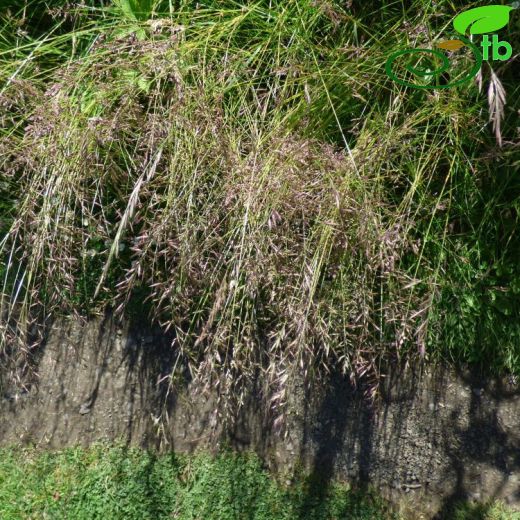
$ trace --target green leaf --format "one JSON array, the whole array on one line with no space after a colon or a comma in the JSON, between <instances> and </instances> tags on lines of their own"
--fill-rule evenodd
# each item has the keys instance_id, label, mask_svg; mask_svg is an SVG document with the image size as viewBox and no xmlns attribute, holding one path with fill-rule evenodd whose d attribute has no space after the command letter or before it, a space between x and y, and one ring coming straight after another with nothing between
<instances>
[{"instance_id":1,"label":"green leaf","mask_svg":"<svg viewBox=\"0 0 520 520\"><path fill-rule=\"evenodd\" d=\"M151 81L137 71L129 70L131 71L125 71L121 73L121 76L131 85L136 87L140 90L148 94L150 89Z\"/></svg>"},{"instance_id":2,"label":"green leaf","mask_svg":"<svg viewBox=\"0 0 520 520\"><path fill-rule=\"evenodd\" d=\"M514 306L512 300L508 296L504 294L499 294L494 292L490 294L491 298L492 306L505 315L509 316L513 315L514 310Z\"/></svg>"},{"instance_id":3,"label":"green leaf","mask_svg":"<svg viewBox=\"0 0 520 520\"><path fill-rule=\"evenodd\" d=\"M135 13L134 8L132 4L129 0L114 0L114 4L121 10L125 17L126 17L131 20L136 21L137 19Z\"/></svg>"},{"instance_id":4,"label":"green leaf","mask_svg":"<svg viewBox=\"0 0 520 520\"><path fill-rule=\"evenodd\" d=\"M151 82L144 77L143 76L139 76L137 83L140 90L147 94L149 93L150 89Z\"/></svg>"},{"instance_id":5,"label":"green leaf","mask_svg":"<svg viewBox=\"0 0 520 520\"><path fill-rule=\"evenodd\" d=\"M137 25L130 25L130 26L119 29L118 28L115 32L116 37L120 38L125 37L133 33L136 35L137 39L141 41L146 38L146 31L142 28Z\"/></svg>"},{"instance_id":6,"label":"green leaf","mask_svg":"<svg viewBox=\"0 0 520 520\"><path fill-rule=\"evenodd\" d=\"M151 17L153 9L153 4L152 0L114 0L114 4L120 9L124 16L130 20L135 21L141 20L142 21L147 20Z\"/></svg>"},{"instance_id":7,"label":"green leaf","mask_svg":"<svg viewBox=\"0 0 520 520\"><path fill-rule=\"evenodd\" d=\"M509 13L514 8L510 6L494 5L489 5L468 10L462 13L455 18L453 22L454 29L464 36L469 29L470 34L482 34L496 31L507 25L509 21Z\"/></svg>"},{"instance_id":8,"label":"green leaf","mask_svg":"<svg viewBox=\"0 0 520 520\"><path fill-rule=\"evenodd\" d=\"M477 309L478 307L477 301L476 300L474 296L470 294L466 294L464 297L464 299L468 307L472 309Z\"/></svg>"}]
</instances>

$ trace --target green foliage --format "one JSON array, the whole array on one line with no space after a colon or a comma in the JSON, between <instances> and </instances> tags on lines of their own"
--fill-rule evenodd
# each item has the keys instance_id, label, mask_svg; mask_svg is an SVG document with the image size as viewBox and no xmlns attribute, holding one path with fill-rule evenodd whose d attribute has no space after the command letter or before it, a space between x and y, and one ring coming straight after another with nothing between
<instances>
[{"instance_id":1,"label":"green foliage","mask_svg":"<svg viewBox=\"0 0 520 520\"><path fill-rule=\"evenodd\" d=\"M169 454L159 456L136 449L98 445L88 449L72 448L57 452L40 452L33 449L0 449L0 516L6 520L33 517L88 519L104 518L132 520L177 518L181 520L194 520L202 518L210 520L282 520L351 518L355 520L392 519L387 505L373 494L354 491L345 485L330 483L330 489L311 505L308 501L309 486L303 480L287 488L277 483L262 467L258 458L251 454L236 455L223 453L215 457L203 454L188 457Z\"/></svg>"},{"instance_id":2,"label":"green foliage","mask_svg":"<svg viewBox=\"0 0 520 520\"><path fill-rule=\"evenodd\" d=\"M519 291L520 271L516 259L520 250L517 234L518 216L516 209L520 192L520 184L515 169L494 169L480 181L482 186L477 187L475 178L469 178L455 185L455 198L459 203L452 204L451 221L448 225L454 229L445 246L432 237L432 249L444 247L445 260L439 290L431 316L431 343L445 346L439 353L450 359L476 365L495 374L518 373L520 361L520 329L517 317L520 312L520 295Z\"/></svg>"},{"instance_id":3,"label":"green foliage","mask_svg":"<svg viewBox=\"0 0 520 520\"><path fill-rule=\"evenodd\" d=\"M310 477L299 471L292 476L290 485L282 485L264 469L258 457L250 453L234 454L226 451L214 456L203 453L192 455L157 454L121 445L96 444L88 448L75 447L57 451L41 451L34 448L0 448L0 515L3 520L17 520L21 518L86 519L157 520L171 518L182 520L332 520L340 519L365 520L398 520L403 518L392 511L388 504L373 492L356 490L344 483L324 481L320 476ZM446 520L518 520L520 515L511 511L499 501L483 504L458 503Z\"/></svg>"},{"instance_id":4,"label":"green foliage","mask_svg":"<svg viewBox=\"0 0 520 520\"><path fill-rule=\"evenodd\" d=\"M494 501L486 504L475 504L461 503L456 506L451 517L452 520L520 520L520 513L511 511L503 504L498 501Z\"/></svg>"},{"instance_id":5,"label":"green foliage","mask_svg":"<svg viewBox=\"0 0 520 520\"><path fill-rule=\"evenodd\" d=\"M121 16L122 20L125 20L129 22L128 26L118 28L115 33L119 38L134 33L138 39L142 40L146 38L146 30L138 23L149 20L152 16L153 10L153 0L114 0L114 4L116 8L116 12Z\"/></svg>"}]
</instances>

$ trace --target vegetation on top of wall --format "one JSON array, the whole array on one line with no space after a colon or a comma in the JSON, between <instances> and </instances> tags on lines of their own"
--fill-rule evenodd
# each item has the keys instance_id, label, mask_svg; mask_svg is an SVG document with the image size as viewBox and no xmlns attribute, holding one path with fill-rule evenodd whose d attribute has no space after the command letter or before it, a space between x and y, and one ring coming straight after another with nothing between
<instances>
[{"instance_id":1,"label":"vegetation on top of wall","mask_svg":"<svg viewBox=\"0 0 520 520\"><path fill-rule=\"evenodd\" d=\"M202 386L219 384L226 404L240 406L247 388L263 372L267 397L277 410L286 402L288 382L295 373L318 379L333 369L366 381L374 394L385 365L415 359L469 364L499 375L520 373L520 240L518 233L520 186L518 151L518 84L513 75L513 62L485 65L482 80L488 99L474 83L434 93L400 87L384 74L385 58L396 49L432 44L461 10L475 5L462 2L352 2L304 0L173 2L123 0L72 5L17 1L0 15L0 191L7 194L0 205L0 275L0 352L22 356L39 341L46 318L64 313L95 314L108 306L120 313L147 307L151 319L176 333L173 346ZM518 15L513 11L509 39L513 44ZM502 87L506 93L506 106L497 95Z\"/></svg>"}]
</instances>

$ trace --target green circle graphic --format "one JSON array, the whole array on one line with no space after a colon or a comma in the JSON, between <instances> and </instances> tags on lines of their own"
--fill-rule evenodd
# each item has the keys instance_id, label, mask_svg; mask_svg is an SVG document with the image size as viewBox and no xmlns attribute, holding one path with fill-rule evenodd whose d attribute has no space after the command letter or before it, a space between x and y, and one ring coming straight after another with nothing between
<instances>
[{"instance_id":1,"label":"green circle graphic","mask_svg":"<svg viewBox=\"0 0 520 520\"><path fill-rule=\"evenodd\" d=\"M481 53L477 46L467 39L463 37L458 38L471 49L475 59L475 64L466 76L454 82L443 85L418 85L401 79L396 76L393 70L393 64L396 59L407 54L428 53L437 57L441 60L442 65L434 70L430 70L414 67L409 64L404 68L408 71L416 76L433 76L437 77L443 73L448 71L450 63L448 57L439 50L427 49L420 48L416 49L407 49L396 52L389 57L385 65L385 69L388 76L396 82L404 86L419 89L445 89L464 84L473 78L478 72L482 66L483 58Z\"/></svg>"}]
</instances>

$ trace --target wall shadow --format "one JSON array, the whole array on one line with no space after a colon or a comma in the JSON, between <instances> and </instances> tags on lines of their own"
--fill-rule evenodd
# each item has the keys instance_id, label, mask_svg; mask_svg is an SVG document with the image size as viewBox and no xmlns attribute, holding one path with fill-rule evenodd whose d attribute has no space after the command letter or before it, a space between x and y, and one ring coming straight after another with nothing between
<instances>
[{"instance_id":1,"label":"wall shadow","mask_svg":"<svg viewBox=\"0 0 520 520\"><path fill-rule=\"evenodd\" d=\"M445 444L445 452L449 458L451 467L456 476L456 482L451 492L444 499L434 520L449 519L455 508L463 501L482 500L482 496L471 491L475 487L485 487L488 500L492 501L502 496L508 483L509 477L520 473L520 429L507 428L503 423L499 408L509 401L518 400L520 389L505 384L503 379L485 379L476 371L459 371L458 376L472 390L466 411L461 407L453 410L446 426L450 432L451 442ZM520 485L508 486L513 495L508 497L518 502L520 498ZM482 466L495 471L484 482L480 482ZM484 509L475 506L475 515L481 515L485 513ZM460 418L463 414L467 418L466 424L460 425Z\"/></svg>"},{"instance_id":2,"label":"wall shadow","mask_svg":"<svg viewBox=\"0 0 520 520\"><path fill-rule=\"evenodd\" d=\"M319 516L336 479L347 480L362 491L368 491L372 485L421 500L433 495L441 498L436 519L448 518L460 499L473 499L477 490L487 487L487 497L510 496L513 501L520 502L520 486L512 487L511 474L520 480L520 428L514 429L520 415L520 389L501 381L480 378L476 373L453 373L440 368L430 371L419 365L414 367L394 366L386 372L379 399L373 402L366 398L363 383L356 388L341 373L332 373L319 388L305 388L298 400L301 423L292 433L298 436L295 454L288 449L290 464L304 461L307 479L296 516L302 520ZM177 361L175 337L136 319L123 325L107 312L103 319L80 326L71 322L58 325L35 356L34 365L41 373L41 378L34 381L26 397L15 399L3 397L0 402L0 440L2 444L18 442L57 447L78 444L87 445L99 440L122 440L127 446L137 445L155 452L177 450L190 453L199 447L215 449L223 443L237 450L256 449L265 459L282 439L276 439L261 392L262 384L260 375L234 425L219 423L212 414L215 402L193 394L187 366L180 366L182 384L172 388L169 377ZM483 469L487 471L486 482L478 473Z\"/></svg>"}]
</instances>

